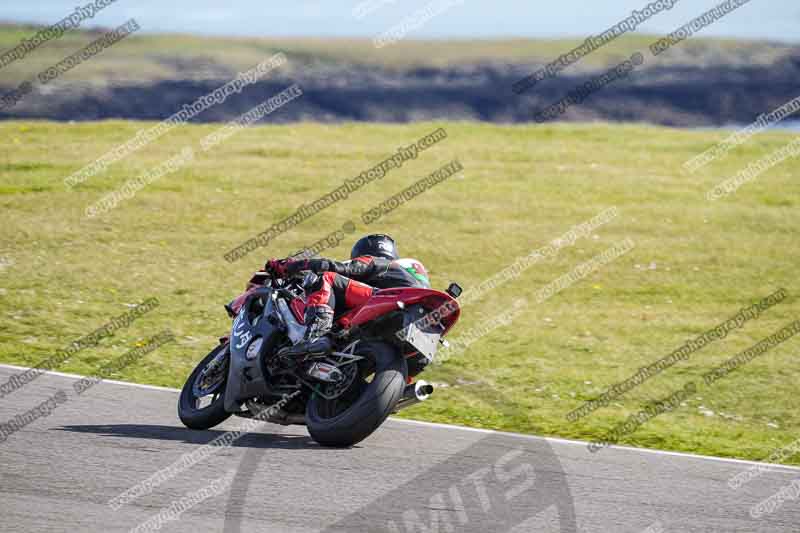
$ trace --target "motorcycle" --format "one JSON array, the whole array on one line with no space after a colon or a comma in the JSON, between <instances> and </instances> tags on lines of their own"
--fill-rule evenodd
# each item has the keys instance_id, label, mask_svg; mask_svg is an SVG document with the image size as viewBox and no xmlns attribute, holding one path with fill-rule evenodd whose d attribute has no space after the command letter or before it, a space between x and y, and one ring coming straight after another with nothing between
<instances>
[{"instance_id":1,"label":"motorcycle","mask_svg":"<svg viewBox=\"0 0 800 533\"><path fill-rule=\"evenodd\" d=\"M312 439L323 446L346 447L359 442L374 432L392 413L428 399L434 390L431 384L413 380L433 359L439 346L448 344L443 338L457 321L461 312L456 301L462 289L454 282L444 291L420 288L391 288L379 290L364 304L334 317L333 351L326 355L287 358L278 353L282 348L302 341L306 328L303 322L306 289L314 283L316 276L312 272L287 279L278 279L261 270L251 278L245 291L225 307L233 322L230 334L219 339L219 344L192 371L182 389L178 403L179 418L187 428L206 429L216 426L233 415L284 425L305 425Z\"/></svg>"}]
</instances>

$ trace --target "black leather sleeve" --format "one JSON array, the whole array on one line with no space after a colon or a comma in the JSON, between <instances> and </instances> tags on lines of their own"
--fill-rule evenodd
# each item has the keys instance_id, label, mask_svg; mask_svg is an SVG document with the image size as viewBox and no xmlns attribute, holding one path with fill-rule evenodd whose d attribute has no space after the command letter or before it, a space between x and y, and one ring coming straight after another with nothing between
<instances>
[{"instance_id":1,"label":"black leather sleeve","mask_svg":"<svg viewBox=\"0 0 800 533\"><path fill-rule=\"evenodd\" d=\"M350 261L341 263L334 263L335 268L334 271L340 274L358 281L363 281L371 278L374 274L377 267L376 258L368 257L361 257Z\"/></svg>"},{"instance_id":2,"label":"black leather sleeve","mask_svg":"<svg viewBox=\"0 0 800 533\"><path fill-rule=\"evenodd\" d=\"M360 281L371 278L381 266L381 262L389 263L389 261L381 258L364 257L345 262L340 262L323 258L298 261L291 263L288 267L289 274L294 274L299 271L307 270L317 273L327 272L331 271L344 276Z\"/></svg>"},{"instance_id":3,"label":"black leather sleeve","mask_svg":"<svg viewBox=\"0 0 800 533\"><path fill-rule=\"evenodd\" d=\"M317 273L325 272L331 270L330 265L330 261L326 259L313 259L311 260L306 260L292 261L288 264L287 269L288 274L293 275L301 271L310 271Z\"/></svg>"}]
</instances>

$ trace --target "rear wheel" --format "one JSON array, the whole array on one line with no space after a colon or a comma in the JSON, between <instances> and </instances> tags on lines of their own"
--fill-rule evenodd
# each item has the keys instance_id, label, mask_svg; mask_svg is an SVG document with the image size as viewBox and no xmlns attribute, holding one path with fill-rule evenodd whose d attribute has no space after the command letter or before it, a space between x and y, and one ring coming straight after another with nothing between
<instances>
[{"instance_id":1,"label":"rear wheel","mask_svg":"<svg viewBox=\"0 0 800 533\"><path fill-rule=\"evenodd\" d=\"M220 345L209 353L195 368L184 385L179 398L178 407L179 418L186 427L193 429L208 429L219 424L232 415L224 410L224 394L226 386L230 354L228 349L229 345L225 343Z\"/></svg>"},{"instance_id":2,"label":"rear wheel","mask_svg":"<svg viewBox=\"0 0 800 533\"><path fill-rule=\"evenodd\" d=\"M352 384L341 396L331 400L326 399L315 393L307 404L306 423L311 437L317 442L325 446L340 447L350 446L366 438L380 426L394 409L404 390L407 373L406 362L392 345L382 342L360 342L354 353L366 358L359 362L359 372Z\"/></svg>"}]
</instances>

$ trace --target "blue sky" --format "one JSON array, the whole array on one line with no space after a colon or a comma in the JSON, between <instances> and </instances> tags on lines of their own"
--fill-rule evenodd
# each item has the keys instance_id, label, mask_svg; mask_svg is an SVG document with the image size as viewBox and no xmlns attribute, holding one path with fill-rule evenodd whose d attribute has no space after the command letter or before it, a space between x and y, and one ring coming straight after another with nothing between
<instances>
[{"instance_id":1,"label":"blue sky","mask_svg":"<svg viewBox=\"0 0 800 533\"><path fill-rule=\"evenodd\" d=\"M134 16L145 31L254 36L355 36L372 37L382 32L433 0L367 0L383 6L360 19L353 16L354 7L364 1L317 1L269 2L254 0L119 0L94 18L93 22L104 25L114 25ZM423 38L461 38L583 36L599 32L626 17L634 9L640 9L652 0L572 0L544 1L500 0L464 0L408 35ZM741 37L800 42L800 3L796 0L753 0L702 32L707 36ZM90 0L3 0L0 10L0 20L53 23L72 12L76 5L85 5ZM638 30L656 33L667 33L717 4L720 0L680 0L673 8L650 19Z\"/></svg>"}]
</instances>

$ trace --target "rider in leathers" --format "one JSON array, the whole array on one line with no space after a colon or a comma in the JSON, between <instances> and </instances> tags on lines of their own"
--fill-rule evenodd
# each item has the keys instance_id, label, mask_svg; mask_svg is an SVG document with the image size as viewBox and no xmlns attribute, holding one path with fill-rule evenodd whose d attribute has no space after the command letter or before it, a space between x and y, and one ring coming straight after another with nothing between
<instances>
[{"instance_id":1,"label":"rider in leathers","mask_svg":"<svg viewBox=\"0 0 800 533\"><path fill-rule=\"evenodd\" d=\"M267 262L266 270L278 277L291 276L301 271L310 271L320 275L317 280L308 290L305 312L306 333L304 340L279 352L284 356L319 355L329 354L333 346L329 334L332 328L334 316L366 302L376 290L394 287L413 287L430 288L428 275L423 265L414 259L400 259L395 242L389 235L373 234L360 239L353 247L350 261L340 262L325 258L301 260L284 259L280 260L273 259Z\"/></svg>"}]
</instances>

